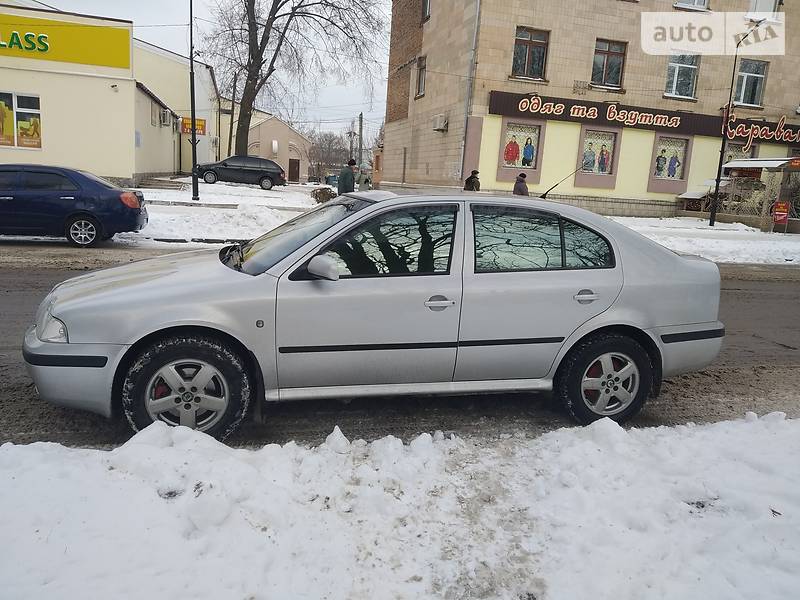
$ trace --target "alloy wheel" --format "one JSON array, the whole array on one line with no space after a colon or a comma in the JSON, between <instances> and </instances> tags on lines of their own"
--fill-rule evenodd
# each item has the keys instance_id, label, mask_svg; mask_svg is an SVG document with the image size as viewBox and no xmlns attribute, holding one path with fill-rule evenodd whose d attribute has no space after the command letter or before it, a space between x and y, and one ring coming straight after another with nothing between
<instances>
[{"instance_id":1,"label":"alloy wheel","mask_svg":"<svg viewBox=\"0 0 800 600\"><path fill-rule=\"evenodd\" d=\"M171 362L158 370L147 385L145 401L147 412L154 421L159 420L171 425L183 425L201 431L205 431L214 426L222 417L227 408L230 395L228 383L218 369L204 361L185 359Z\"/></svg>"},{"instance_id":2,"label":"alloy wheel","mask_svg":"<svg viewBox=\"0 0 800 600\"><path fill-rule=\"evenodd\" d=\"M80 245L89 245L93 243L97 237L97 229L94 223L88 220L82 219L78 219L72 223L69 229L69 233L74 242Z\"/></svg>"},{"instance_id":3,"label":"alloy wheel","mask_svg":"<svg viewBox=\"0 0 800 600\"><path fill-rule=\"evenodd\" d=\"M616 352L609 352L598 356L586 369L581 380L581 393L583 401L590 410L596 414L603 416L611 416L621 413L631 405L635 399L639 390L640 376L639 370L634 361L627 355Z\"/></svg>"}]
</instances>

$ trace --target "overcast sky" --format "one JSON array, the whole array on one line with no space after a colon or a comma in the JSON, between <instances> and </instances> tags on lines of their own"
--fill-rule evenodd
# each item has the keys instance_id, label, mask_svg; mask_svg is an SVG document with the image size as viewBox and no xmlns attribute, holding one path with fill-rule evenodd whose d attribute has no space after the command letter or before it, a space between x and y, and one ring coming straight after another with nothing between
<instances>
[{"instance_id":1,"label":"overcast sky","mask_svg":"<svg viewBox=\"0 0 800 600\"><path fill-rule=\"evenodd\" d=\"M184 26L168 26L188 23L189 1L169 0L43 0L61 10L132 20L136 37L188 56L188 29ZM322 129L340 131L348 128L350 119L357 118L359 112L363 110L365 121L365 139L371 141L378 129L385 114L386 80L386 67L381 65L380 77L374 85L374 98L371 103L361 84L343 85L332 79L321 84L319 93L309 93L308 98L302 101L304 114L297 116L298 121L319 121ZM209 20L212 16L208 0L195 0L194 5L195 17ZM197 45L199 36L196 29L195 40ZM276 107L264 106L267 111ZM198 26L203 26L202 21L197 21ZM388 57L383 57L384 62L388 62Z\"/></svg>"}]
</instances>

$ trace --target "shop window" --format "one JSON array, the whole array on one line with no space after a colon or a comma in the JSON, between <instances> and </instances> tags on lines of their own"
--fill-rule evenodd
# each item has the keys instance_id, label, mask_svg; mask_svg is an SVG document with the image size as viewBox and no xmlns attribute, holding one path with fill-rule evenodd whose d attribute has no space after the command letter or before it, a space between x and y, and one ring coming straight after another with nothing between
<instances>
[{"instance_id":1,"label":"shop window","mask_svg":"<svg viewBox=\"0 0 800 600\"><path fill-rule=\"evenodd\" d=\"M725 162L742 159L747 159L755 157L756 146L752 145L750 149L745 150L745 143L729 142L726 142L725 157Z\"/></svg>"},{"instance_id":2,"label":"shop window","mask_svg":"<svg viewBox=\"0 0 800 600\"><path fill-rule=\"evenodd\" d=\"M664 135L656 133L648 184L648 192L683 194L687 188L687 179L691 155L692 138Z\"/></svg>"},{"instance_id":3,"label":"shop window","mask_svg":"<svg viewBox=\"0 0 800 600\"><path fill-rule=\"evenodd\" d=\"M695 99L696 85L699 63L699 56L695 55L674 55L669 58L665 91L665 95L683 98Z\"/></svg>"},{"instance_id":4,"label":"shop window","mask_svg":"<svg viewBox=\"0 0 800 600\"><path fill-rule=\"evenodd\" d=\"M13 146L36 149L41 148L41 124L40 103L39 96L19 95L8 92L0 92L0 146Z\"/></svg>"},{"instance_id":5,"label":"shop window","mask_svg":"<svg viewBox=\"0 0 800 600\"><path fill-rule=\"evenodd\" d=\"M517 170L529 168L535 170L538 166L538 157L541 128L539 125L529 125L514 123L510 123L506 125L503 155L503 167Z\"/></svg>"},{"instance_id":6,"label":"shop window","mask_svg":"<svg viewBox=\"0 0 800 600\"><path fill-rule=\"evenodd\" d=\"M549 39L549 32L522 27L517 27L512 67L512 77L525 77L544 80Z\"/></svg>"},{"instance_id":7,"label":"shop window","mask_svg":"<svg viewBox=\"0 0 800 600\"><path fill-rule=\"evenodd\" d=\"M614 156L616 143L617 133L606 131L587 130L584 139L581 167L581 171L585 173L591 173L601 175L610 175L614 173Z\"/></svg>"},{"instance_id":8,"label":"shop window","mask_svg":"<svg viewBox=\"0 0 800 600\"><path fill-rule=\"evenodd\" d=\"M575 175L575 186L580 187L591 187L609 189L615 188L618 163L618 157L622 130L618 128L588 125L582 125L577 162L577 171Z\"/></svg>"},{"instance_id":9,"label":"shop window","mask_svg":"<svg viewBox=\"0 0 800 600\"><path fill-rule=\"evenodd\" d=\"M417 84L416 97L424 96L425 92L426 84L426 57L419 57L417 63Z\"/></svg>"},{"instance_id":10,"label":"shop window","mask_svg":"<svg viewBox=\"0 0 800 600\"><path fill-rule=\"evenodd\" d=\"M762 106L762 101L768 63L763 61L747 59L742 59L739 67L739 71L734 99L734 103L753 106Z\"/></svg>"},{"instance_id":11,"label":"shop window","mask_svg":"<svg viewBox=\"0 0 800 600\"><path fill-rule=\"evenodd\" d=\"M591 84L598 86L602 86L616 88L621 88L623 77L627 44L626 42L612 41L597 38L592 69Z\"/></svg>"}]
</instances>

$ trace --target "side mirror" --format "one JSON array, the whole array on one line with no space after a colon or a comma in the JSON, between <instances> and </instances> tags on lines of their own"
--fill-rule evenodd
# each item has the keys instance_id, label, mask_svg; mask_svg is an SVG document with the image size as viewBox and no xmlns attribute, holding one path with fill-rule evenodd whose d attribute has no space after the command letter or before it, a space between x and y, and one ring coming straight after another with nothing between
<instances>
[{"instance_id":1,"label":"side mirror","mask_svg":"<svg viewBox=\"0 0 800 600\"><path fill-rule=\"evenodd\" d=\"M316 255L309 262L307 268L308 273L315 277L331 281L338 281L339 277L339 271L336 262L328 256L322 255Z\"/></svg>"}]
</instances>

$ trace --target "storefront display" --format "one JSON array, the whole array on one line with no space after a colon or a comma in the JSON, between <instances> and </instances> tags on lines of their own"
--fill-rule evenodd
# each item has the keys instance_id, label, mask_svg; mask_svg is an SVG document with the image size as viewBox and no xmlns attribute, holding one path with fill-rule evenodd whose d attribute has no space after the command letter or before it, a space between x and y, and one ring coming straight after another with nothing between
<instances>
[{"instance_id":1,"label":"storefront display","mask_svg":"<svg viewBox=\"0 0 800 600\"><path fill-rule=\"evenodd\" d=\"M660 179L684 179L684 168L686 161L686 152L688 144L687 140L682 138L662 137L657 140L655 164L654 165L653 176Z\"/></svg>"},{"instance_id":2,"label":"storefront display","mask_svg":"<svg viewBox=\"0 0 800 600\"><path fill-rule=\"evenodd\" d=\"M16 146L22 148L40 149L42 147L41 136L42 132L41 125L40 102L38 97L29 95L17 95L3 91L0 95L0 146Z\"/></svg>"},{"instance_id":3,"label":"storefront display","mask_svg":"<svg viewBox=\"0 0 800 600\"><path fill-rule=\"evenodd\" d=\"M584 138L582 154L581 171L585 173L591 173L605 175L613 173L613 154L615 150L616 138L616 134L612 132L592 130L587 130Z\"/></svg>"},{"instance_id":4,"label":"storefront display","mask_svg":"<svg viewBox=\"0 0 800 600\"><path fill-rule=\"evenodd\" d=\"M506 127L504 142L503 159L503 166L516 169L525 168L537 168L540 134L541 130L540 126L509 123Z\"/></svg>"}]
</instances>

